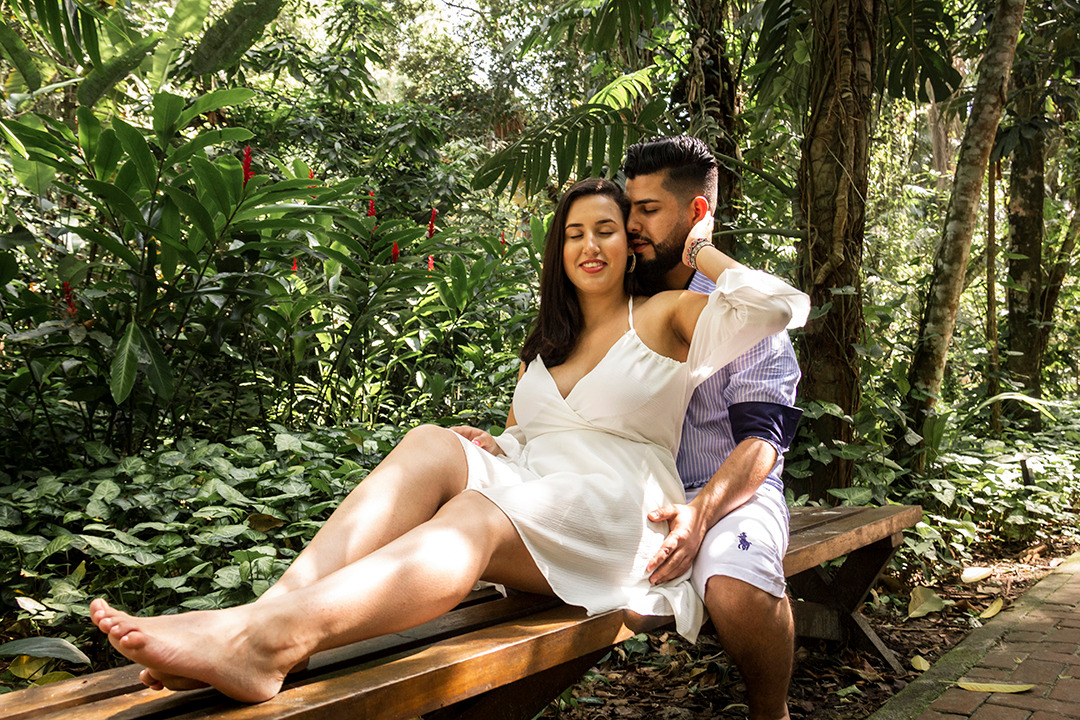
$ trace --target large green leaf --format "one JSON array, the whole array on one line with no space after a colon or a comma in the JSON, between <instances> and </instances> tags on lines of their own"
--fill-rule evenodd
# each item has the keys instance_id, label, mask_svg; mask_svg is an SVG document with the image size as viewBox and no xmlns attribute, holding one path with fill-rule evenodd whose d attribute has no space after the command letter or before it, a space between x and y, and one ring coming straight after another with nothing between
<instances>
[{"instance_id":1,"label":"large green leaf","mask_svg":"<svg viewBox=\"0 0 1080 720\"><path fill-rule=\"evenodd\" d=\"M51 638L35 637L17 640L0 645L0 656L26 656L42 658L54 658L80 664L90 664L90 659L76 647L68 641L61 638Z\"/></svg>"},{"instance_id":2,"label":"large green leaf","mask_svg":"<svg viewBox=\"0 0 1080 720\"><path fill-rule=\"evenodd\" d=\"M80 104L86 106L94 106L102 97L140 65L143 60L161 40L158 34L153 34L138 41L126 51L92 70L80 84L77 95Z\"/></svg>"},{"instance_id":3,"label":"large green leaf","mask_svg":"<svg viewBox=\"0 0 1080 720\"><path fill-rule=\"evenodd\" d=\"M15 136L4 122L0 119L0 133L7 142L15 154L24 159L30 159L25 146L19 138Z\"/></svg>"},{"instance_id":4,"label":"large green leaf","mask_svg":"<svg viewBox=\"0 0 1080 720\"><path fill-rule=\"evenodd\" d=\"M207 30L193 54L191 61L192 73L200 75L231 67L239 62L240 58L261 38L266 28L278 15L285 0L237 0L231 8Z\"/></svg>"},{"instance_id":5,"label":"large green leaf","mask_svg":"<svg viewBox=\"0 0 1080 720\"><path fill-rule=\"evenodd\" d=\"M158 146L163 149L167 149L170 140L177 130L177 122L184 108L185 103L183 98L172 93L162 92L154 95L152 116L153 127Z\"/></svg>"},{"instance_id":6,"label":"large green leaf","mask_svg":"<svg viewBox=\"0 0 1080 720\"><path fill-rule=\"evenodd\" d=\"M158 173L158 165L141 131L136 129L117 117L113 119L112 125L117 137L133 162L145 188L153 193L157 183ZM138 192L133 194L138 197Z\"/></svg>"},{"instance_id":7,"label":"large green leaf","mask_svg":"<svg viewBox=\"0 0 1080 720\"><path fill-rule=\"evenodd\" d=\"M879 90L886 89L892 97L903 97L928 103L927 83L932 87L935 100L942 101L960 87L962 76L952 65L951 42L955 35L955 24L951 15L945 10L942 0L906 0L892 3L883 19L879 52L882 56L884 72L878 73Z\"/></svg>"},{"instance_id":8,"label":"large green leaf","mask_svg":"<svg viewBox=\"0 0 1080 720\"><path fill-rule=\"evenodd\" d=\"M577 177L582 178L592 173L599 174L607 164L607 176L612 177L618 169L618 163L608 163L612 151L617 145L619 158L627 138L656 132L656 123L666 106L666 101L662 98L649 103L636 117L630 109L618 109L603 105L591 104L583 105L548 123L530 129L509 146L495 155L479 169L473 181L473 186L478 189L496 184L497 192L507 187L513 194L520 185L526 194L536 193L550 181L552 158L556 173L555 183L561 185L567 181L572 170L576 169Z\"/></svg>"},{"instance_id":9,"label":"large green leaf","mask_svg":"<svg viewBox=\"0 0 1080 720\"><path fill-rule=\"evenodd\" d=\"M172 369L160 346L151 332L138 329L139 343L148 353L150 361L147 374L151 387L158 396L166 400L171 399L174 392L174 379Z\"/></svg>"},{"instance_id":10,"label":"large green leaf","mask_svg":"<svg viewBox=\"0 0 1080 720\"><path fill-rule=\"evenodd\" d=\"M199 97L182 112L177 122L179 127L186 127L196 116L226 107L237 105L247 101L255 95L254 91L246 88L230 88L215 91Z\"/></svg>"},{"instance_id":11,"label":"large green leaf","mask_svg":"<svg viewBox=\"0 0 1080 720\"><path fill-rule=\"evenodd\" d=\"M22 77L28 88L32 91L38 90L41 85L41 75L33 61L32 55L24 42L6 22L0 20L0 51L6 56Z\"/></svg>"},{"instance_id":12,"label":"large green leaf","mask_svg":"<svg viewBox=\"0 0 1080 720\"><path fill-rule=\"evenodd\" d=\"M193 34L202 28L210 7L210 0L177 0L168 24L163 41L156 50L153 59L150 80L155 90L163 85L167 77L169 67L174 59L181 40L187 36Z\"/></svg>"},{"instance_id":13,"label":"large green leaf","mask_svg":"<svg viewBox=\"0 0 1080 720\"><path fill-rule=\"evenodd\" d=\"M138 328L135 322L130 322L124 335L117 346L116 352L112 362L110 374L110 390L115 402L120 405L130 394L134 386L138 363L138 357L137 338L139 334Z\"/></svg>"}]
</instances>

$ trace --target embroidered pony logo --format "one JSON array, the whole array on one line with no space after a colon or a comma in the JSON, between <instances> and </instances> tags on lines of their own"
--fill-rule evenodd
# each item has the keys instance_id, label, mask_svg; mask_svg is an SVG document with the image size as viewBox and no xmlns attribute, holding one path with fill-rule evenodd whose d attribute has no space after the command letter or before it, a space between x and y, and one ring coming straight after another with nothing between
<instances>
[{"instance_id":1,"label":"embroidered pony logo","mask_svg":"<svg viewBox=\"0 0 1080 720\"><path fill-rule=\"evenodd\" d=\"M746 536L745 532L739 534L738 538L739 540L739 549L745 551L749 549L751 545Z\"/></svg>"}]
</instances>

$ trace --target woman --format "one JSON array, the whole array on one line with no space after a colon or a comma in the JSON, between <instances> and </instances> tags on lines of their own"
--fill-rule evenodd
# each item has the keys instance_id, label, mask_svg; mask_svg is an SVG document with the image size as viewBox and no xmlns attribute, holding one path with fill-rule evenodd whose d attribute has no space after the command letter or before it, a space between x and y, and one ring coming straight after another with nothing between
<instances>
[{"instance_id":1,"label":"woman","mask_svg":"<svg viewBox=\"0 0 1080 720\"><path fill-rule=\"evenodd\" d=\"M522 368L505 434L497 439L475 428L418 427L351 493L277 583L253 604L227 609L139 619L113 609L100 599L91 604L91 617L118 651L147 668L141 677L148 686L182 688L206 682L237 700L256 702L275 696L289 670L319 651L412 627L449 611L482 579L527 591L557 595L594 613L622 607L644 614L675 615L678 631L693 639L702 621L702 608L686 576L653 587L644 568L664 540L666 526L646 520L647 510L684 500L673 462L683 414L695 385L762 338L806 318L807 297L771 276L746 270L708 243L711 222L706 207L687 241L686 262L719 282L714 295L674 292L636 299L628 291L634 261L625 230L627 203L618 185L600 179L577 183L561 198L548 236L541 287L541 314L522 351Z\"/></svg>"}]
</instances>

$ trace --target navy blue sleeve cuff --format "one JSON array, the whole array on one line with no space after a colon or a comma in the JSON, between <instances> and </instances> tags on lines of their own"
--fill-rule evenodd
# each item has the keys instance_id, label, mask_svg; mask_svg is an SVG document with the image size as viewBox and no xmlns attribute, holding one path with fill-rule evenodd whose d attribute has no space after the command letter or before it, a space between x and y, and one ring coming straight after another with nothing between
<instances>
[{"instance_id":1,"label":"navy blue sleeve cuff","mask_svg":"<svg viewBox=\"0 0 1080 720\"><path fill-rule=\"evenodd\" d=\"M802 412L799 408L768 402L743 402L734 404L729 407L729 414L732 433L736 444L749 437L767 440L784 449L789 448L794 438Z\"/></svg>"}]
</instances>

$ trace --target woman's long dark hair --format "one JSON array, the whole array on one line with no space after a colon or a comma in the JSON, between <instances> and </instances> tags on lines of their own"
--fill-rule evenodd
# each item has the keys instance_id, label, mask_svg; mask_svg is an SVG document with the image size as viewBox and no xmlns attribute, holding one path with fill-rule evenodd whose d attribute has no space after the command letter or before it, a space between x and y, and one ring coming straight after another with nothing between
<instances>
[{"instance_id":1,"label":"woman's long dark hair","mask_svg":"<svg viewBox=\"0 0 1080 720\"><path fill-rule=\"evenodd\" d=\"M576 290L565 271L563 263L563 250L566 236L565 225L570 207L579 198L594 195L608 196L622 209L624 224L629 214L629 202L621 188L610 180L594 178L580 181L567 190L557 205L546 239L540 287L540 305L537 320L521 351L520 358L526 365L539 354L549 368L563 363L575 347L583 325L583 318ZM633 293L633 274L627 274L624 279L624 287L629 295Z\"/></svg>"}]
</instances>

